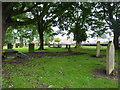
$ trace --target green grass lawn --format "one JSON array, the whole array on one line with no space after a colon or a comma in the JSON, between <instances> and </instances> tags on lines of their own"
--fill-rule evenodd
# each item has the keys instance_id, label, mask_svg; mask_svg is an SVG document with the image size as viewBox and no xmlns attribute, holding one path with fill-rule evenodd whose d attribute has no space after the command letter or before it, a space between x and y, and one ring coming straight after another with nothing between
<instances>
[{"instance_id":1,"label":"green grass lawn","mask_svg":"<svg viewBox=\"0 0 120 90\"><path fill-rule=\"evenodd\" d=\"M106 60L106 58L105 57L101 58L97 58L91 57L91 55L95 55L96 51L96 50L94 46L85 46L83 47L82 47L80 52L83 53L87 53L85 54L78 55L64 56L58 56L60 57L54 56L49 56L43 55L43 57L39 58L34 58L29 61L27 61L23 64L18 64L14 63L8 64L10 63L3 63L3 72L7 72L2 74L2 87L5 88L118 88L118 79L114 78L112 78L96 75L93 73L94 70L104 68L106 67L106 63L105 62L101 62L101 60ZM34 52L67 52L68 50L63 47L64 48L50 48L46 47L44 48L48 50L37 51L37 50ZM28 50L28 48L26 47L25 47L17 49L18 48L13 48L21 52L27 52ZM103 47L101 50L101 55L105 55L106 53L106 47ZM116 61L118 61L118 54L116 51ZM72 48L72 51L75 52L75 48ZM117 64L116 67L119 67ZM39 47L35 47L36 49ZM10 60L5 60L8 61Z\"/></svg>"}]
</instances>

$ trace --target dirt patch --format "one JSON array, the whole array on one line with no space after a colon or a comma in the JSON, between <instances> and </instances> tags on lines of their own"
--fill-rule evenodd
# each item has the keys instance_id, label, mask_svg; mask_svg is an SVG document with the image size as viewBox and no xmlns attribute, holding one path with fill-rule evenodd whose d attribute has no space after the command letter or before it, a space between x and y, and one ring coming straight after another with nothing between
<instances>
[{"instance_id":1,"label":"dirt patch","mask_svg":"<svg viewBox=\"0 0 120 90\"><path fill-rule=\"evenodd\" d=\"M95 56L97 55L91 55L91 57L96 58L102 58L107 56L105 55L101 55L97 57Z\"/></svg>"},{"instance_id":2,"label":"dirt patch","mask_svg":"<svg viewBox=\"0 0 120 90\"><path fill-rule=\"evenodd\" d=\"M25 63L26 62L27 62L34 58L41 58L45 56L59 57L63 56L67 56L80 55L86 54L88 53L83 53L69 52L32 52L34 53L29 52L28 53L24 53L29 56L30 59L25 58L24 60L24 58L20 58L16 57L17 58L12 59L9 61L4 61L3 59L2 63L6 63L13 64L11 63L20 64L24 65Z\"/></svg>"},{"instance_id":3,"label":"dirt patch","mask_svg":"<svg viewBox=\"0 0 120 90\"><path fill-rule=\"evenodd\" d=\"M68 52L35 52L33 53L26 53L26 54L35 58L38 58L44 56L53 56L57 57L64 56L68 56L79 55L88 54L86 53L82 53Z\"/></svg>"},{"instance_id":4,"label":"dirt patch","mask_svg":"<svg viewBox=\"0 0 120 90\"><path fill-rule=\"evenodd\" d=\"M116 68L115 69L110 75L107 75L106 73L106 69L104 68L100 68L102 69L97 69L93 71L94 77L94 78L101 77L107 77L113 79L118 79L119 77L118 76L119 71L120 73L120 69Z\"/></svg>"}]
</instances>

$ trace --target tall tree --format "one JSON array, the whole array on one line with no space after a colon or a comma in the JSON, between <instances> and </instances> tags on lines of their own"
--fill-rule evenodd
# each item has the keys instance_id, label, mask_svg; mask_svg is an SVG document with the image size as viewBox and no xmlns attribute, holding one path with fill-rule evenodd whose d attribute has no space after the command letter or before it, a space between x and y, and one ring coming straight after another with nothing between
<instances>
[{"instance_id":1,"label":"tall tree","mask_svg":"<svg viewBox=\"0 0 120 90\"><path fill-rule=\"evenodd\" d=\"M2 22L3 28L3 40L5 35L5 34L8 27L11 26L25 25L29 24L33 24L37 23L39 36L40 40L40 46L39 50L43 50L44 48L44 43L43 32L52 25L53 19L54 19L58 16L56 15L61 15L61 13L63 13L65 9L65 7L63 10L58 8L62 8L61 7L60 3L51 3L53 2L49 3L46 2L42 3L44 2L37 3L39 2L35 3L36 2L32 3L27 3L19 2L17 3L3 3L2 7L3 7L4 11L3 9L3 24ZM60 9L60 13L59 11Z\"/></svg>"},{"instance_id":2,"label":"tall tree","mask_svg":"<svg viewBox=\"0 0 120 90\"><path fill-rule=\"evenodd\" d=\"M96 13L99 18L100 19L104 20L107 24L106 26L108 26L114 34L114 38L113 42L114 40L115 49L118 49L119 47L119 43L120 29L120 2L101 2L103 3L99 3L97 4Z\"/></svg>"},{"instance_id":3,"label":"tall tree","mask_svg":"<svg viewBox=\"0 0 120 90\"><path fill-rule=\"evenodd\" d=\"M67 7L65 5L58 3L52 3L54 2L48 3L49 2L45 3L47 2L43 3L42 2L39 6L38 4L38 8L34 8L34 12L33 10L32 13L35 17L38 17L42 15L41 19L40 19L37 21L38 31L39 36L40 40L40 45L39 50L44 50L44 37L43 36L45 35L43 35L46 30L52 30L50 29L49 29L52 25L54 21L59 16L63 14L61 13L65 13L64 12ZM61 8L61 6L65 6L63 7ZM60 9L64 8L63 10Z\"/></svg>"},{"instance_id":4,"label":"tall tree","mask_svg":"<svg viewBox=\"0 0 120 90\"><path fill-rule=\"evenodd\" d=\"M91 21L88 19L92 18L90 16L92 12L92 9L94 5L93 3L77 2L73 3L68 3L71 4L70 7L67 8L67 10L65 10L64 14L58 18L58 21L60 22L57 22L60 29L63 30L68 30L68 34L73 33L74 35L74 40L76 41L77 51L79 51L80 45L81 42L85 40L86 40L87 37L86 32L88 29L89 28L88 21Z\"/></svg>"},{"instance_id":5,"label":"tall tree","mask_svg":"<svg viewBox=\"0 0 120 90\"><path fill-rule=\"evenodd\" d=\"M33 3L19 2L3 2L2 5L2 43L4 42L5 34L7 30L8 27L10 26L14 26L25 25L34 23L38 20L41 19L42 15L38 17L35 17L31 15L30 11L34 10L32 9L36 7L37 7L38 4L41 4L39 3Z\"/></svg>"}]
</instances>

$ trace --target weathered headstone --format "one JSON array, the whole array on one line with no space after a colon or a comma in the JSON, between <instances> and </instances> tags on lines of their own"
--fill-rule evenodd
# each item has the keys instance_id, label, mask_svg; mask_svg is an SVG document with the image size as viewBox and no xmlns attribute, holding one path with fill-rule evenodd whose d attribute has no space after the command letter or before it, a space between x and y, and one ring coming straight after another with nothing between
<instances>
[{"instance_id":1,"label":"weathered headstone","mask_svg":"<svg viewBox=\"0 0 120 90\"><path fill-rule=\"evenodd\" d=\"M27 48L27 43L25 43L24 44Z\"/></svg>"},{"instance_id":2,"label":"weathered headstone","mask_svg":"<svg viewBox=\"0 0 120 90\"><path fill-rule=\"evenodd\" d=\"M22 44L24 43L21 43L19 45L21 49L24 45Z\"/></svg>"},{"instance_id":3,"label":"weathered headstone","mask_svg":"<svg viewBox=\"0 0 120 90\"><path fill-rule=\"evenodd\" d=\"M12 49L13 47L14 46L10 43L8 43L7 47L8 49Z\"/></svg>"},{"instance_id":4,"label":"weathered headstone","mask_svg":"<svg viewBox=\"0 0 120 90\"><path fill-rule=\"evenodd\" d=\"M18 42L17 44L16 42L15 47L18 48L19 46Z\"/></svg>"},{"instance_id":5,"label":"weathered headstone","mask_svg":"<svg viewBox=\"0 0 120 90\"><path fill-rule=\"evenodd\" d=\"M4 58L11 59L15 58L18 52L18 51L11 49L7 49L3 51L3 54Z\"/></svg>"},{"instance_id":6,"label":"weathered headstone","mask_svg":"<svg viewBox=\"0 0 120 90\"><path fill-rule=\"evenodd\" d=\"M48 47L51 47L50 43L48 43Z\"/></svg>"},{"instance_id":7,"label":"weathered headstone","mask_svg":"<svg viewBox=\"0 0 120 90\"><path fill-rule=\"evenodd\" d=\"M62 46L62 44L58 44L58 48L61 48Z\"/></svg>"},{"instance_id":8,"label":"weathered headstone","mask_svg":"<svg viewBox=\"0 0 120 90\"><path fill-rule=\"evenodd\" d=\"M31 43L29 45L29 52L34 52L34 45L35 44Z\"/></svg>"},{"instance_id":9,"label":"weathered headstone","mask_svg":"<svg viewBox=\"0 0 120 90\"><path fill-rule=\"evenodd\" d=\"M96 52L96 57L99 57L100 55L100 41L97 41Z\"/></svg>"},{"instance_id":10,"label":"weathered headstone","mask_svg":"<svg viewBox=\"0 0 120 90\"><path fill-rule=\"evenodd\" d=\"M70 46L72 45L68 45L68 52L71 52L71 47Z\"/></svg>"},{"instance_id":11,"label":"weathered headstone","mask_svg":"<svg viewBox=\"0 0 120 90\"><path fill-rule=\"evenodd\" d=\"M66 44L66 48L68 48L68 44Z\"/></svg>"},{"instance_id":12,"label":"weathered headstone","mask_svg":"<svg viewBox=\"0 0 120 90\"><path fill-rule=\"evenodd\" d=\"M53 43L53 47L55 47L55 43Z\"/></svg>"},{"instance_id":13,"label":"weathered headstone","mask_svg":"<svg viewBox=\"0 0 120 90\"><path fill-rule=\"evenodd\" d=\"M107 63L106 68L106 72L109 76L111 74L114 69L115 61L115 50L113 42L110 42L108 45L107 50L106 61Z\"/></svg>"}]
</instances>

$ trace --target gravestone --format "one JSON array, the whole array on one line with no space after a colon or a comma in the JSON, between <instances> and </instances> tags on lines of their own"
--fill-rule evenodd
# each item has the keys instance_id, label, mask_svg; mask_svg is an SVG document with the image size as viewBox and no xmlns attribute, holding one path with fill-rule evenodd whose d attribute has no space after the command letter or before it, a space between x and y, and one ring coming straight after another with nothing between
<instances>
[{"instance_id":1,"label":"gravestone","mask_svg":"<svg viewBox=\"0 0 120 90\"><path fill-rule=\"evenodd\" d=\"M24 44L27 48L27 43L25 43Z\"/></svg>"},{"instance_id":2,"label":"gravestone","mask_svg":"<svg viewBox=\"0 0 120 90\"><path fill-rule=\"evenodd\" d=\"M8 59L12 59L15 58L18 52L18 51L11 49L7 49L3 51L3 54L4 58Z\"/></svg>"},{"instance_id":3,"label":"gravestone","mask_svg":"<svg viewBox=\"0 0 120 90\"><path fill-rule=\"evenodd\" d=\"M6 59L13 59L17 57L20 58L28 58L29 60L29 56L16 50L12 49L7 49L3 51L3 58Z\"/></svg>"},{"instance_id":4,"label":"gravestone","mask_svg":"<svg viewBox=\"0 0 120 90\"><path fill-rule=\"evenodd\" d=\"M50 43L49 42L48 47L51 47Z\"/></svg>"},{"instance_id":5,"label":"gravestone","mask_svg":"<svg viewBox=\"0 0 120 90\"><path fill-rule=\"evenodd\" d=\"M7 47L8 49L12 49L13 47L14 46L10 43L8 43Z\"/></svg>"},{"instance_id":6,"label":"gravestone","mask_svg":"<svg viewBox=\"0 0 120 90\"><path fill-rule=\"evenodd\" d=\"M29 45L29 52L34 52L34 45L35 44L31 43Z\"/></svg>"},{"instance_id":7,"label":"gravestone","mask_svg":"<svg viewBox=\"0 0 120 90\"><path fill-rule=\"evenodd\" d=\"M62 46L62 44L58 44L58 48L61 48Z\"/></svg>"},{"instance_id":8,"label":"gravestone","mask_svg":"<svg viewBox=\"0 0 120 90\"><path fill-rule=\"evenodd\" d=\"M71 52L71 47L70 46L72 45L68 45L68 52Z\"/></svg>"},{"instance_id":9,"label":"gravestone","mask_svg":"<svg viewBox=\"0 0 120 90\"><path fill-rule=\"evenodd\" d=\"M22 48L24 46L23 43L19 43L20 48Z\"/></svg>"},{"instance_id":10,"label":"gravestone","mask_svg":"<svg viewBox=\"0 0 120 90\"><path fill-rule=\"evenodd\" d=\"M97 41L96 52L96 57L99 57L100 55L100 41Z\"/></svg>"},{"instance_id":11,"label":"gravestone","mask_svg":"<svg viewBox=\"0 0 120 90\"><path fill-rule=\"evenodd\" d=\"M68 44L66 44L66 48L68 48Z\"/></svg>"},{"instance_id":12,"label":"gravestone","mask_svg":"<svg viewBox=\"0 0 120 90\"><path fill-rule=\"evenodd\" d=\"M106 74L110 75L114 69L115 61L115 50L113 42L110 42L108 45L107 49L106 62L107 62L106 69Z\"/></svg>"},{"instance_id":13,"label":"gravestone","mask_svg":"<svg viewBox=\"0 0 120 90\"><path fill-rule=\"evenodd\" d=\"M17 44L16 42L15 47L18 48L19 46L18 42Z\"/></svg>"}]
</instances>

